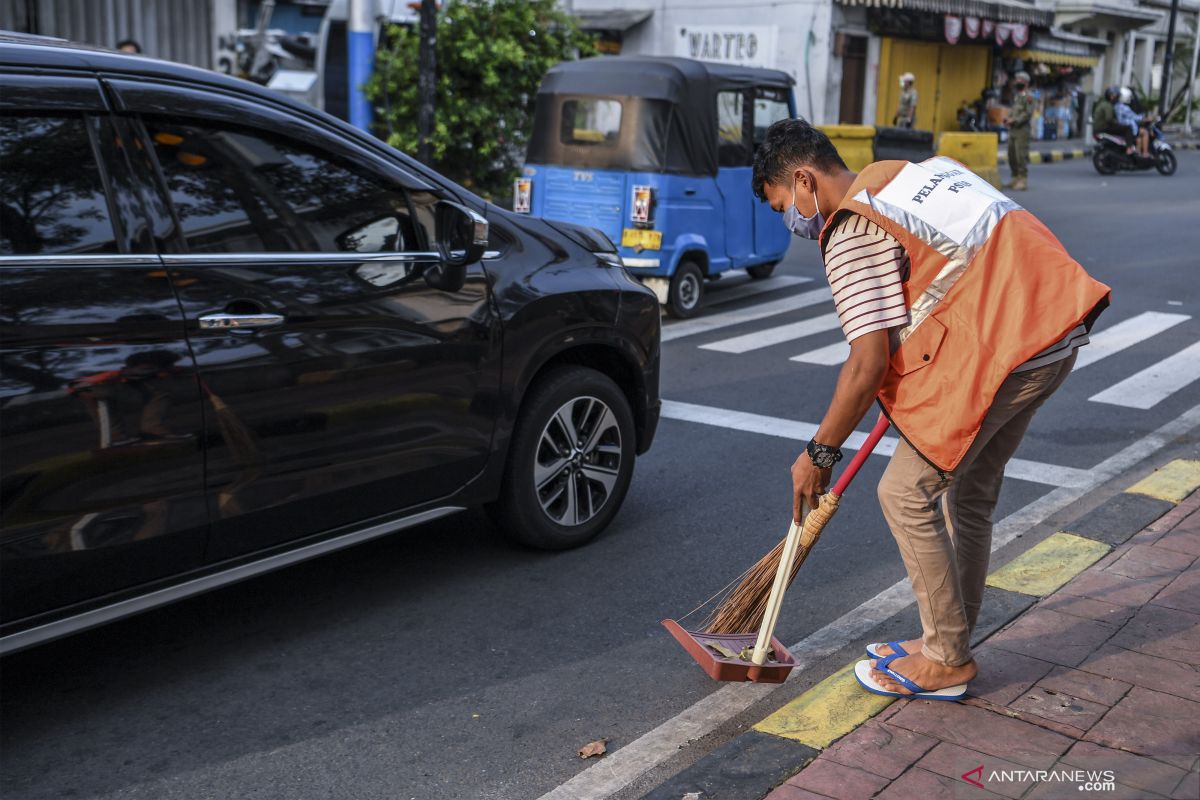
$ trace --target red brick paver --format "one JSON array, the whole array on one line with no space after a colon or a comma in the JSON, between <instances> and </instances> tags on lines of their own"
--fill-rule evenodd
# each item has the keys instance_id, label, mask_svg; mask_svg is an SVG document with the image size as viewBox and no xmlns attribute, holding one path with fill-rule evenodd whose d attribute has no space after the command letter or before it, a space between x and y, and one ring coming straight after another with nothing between
<instances>
[{"instance_id":1,"label":"red brick paver","mask_svg":"<svg viewBox=\"0 0 1200 800\"><path fill-rule=\"evenodd\" d=\"M768 796L768 800L815 800L827 798L884 798L890 800L969 800L976 798L1147 800L1200 800L1200 652L1200 496L1198 492L985 641L974 651L981 675L970 685L968 703L912 700L897 702L838 742ZM1088 790L1072 782L1034 781L1028 770L1113 772L1115 787ZM982 789L963 779L963 774L983 765Z\"/></svg>"}]
</instances>

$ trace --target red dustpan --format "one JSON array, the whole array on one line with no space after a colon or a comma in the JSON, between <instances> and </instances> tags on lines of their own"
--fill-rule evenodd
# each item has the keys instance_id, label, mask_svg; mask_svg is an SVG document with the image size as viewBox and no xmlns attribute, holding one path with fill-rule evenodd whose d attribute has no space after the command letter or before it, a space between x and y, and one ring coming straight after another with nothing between
<instances>
[{"instance_id":1,"label":"red dustpan","mask_svg":"<svg viewBox=\"0 0 1200 800\"><path fill-rule=\"evenodd\" d=\"M662 624L707 673L716 681L747 681L765 683L782 683L795 665L794 657L780 641L773 636L786 589L795 566L802 562L837 509L840 499L889 426L887 418L881 414L875 426L830 492L822 496L819 507L808 514L801 525L792 524L784 544L761 626L757 633L717 634L688 630L672 619L663 620ZM754 648L749 661L735 655L749 647ZM734 653L734 658L720 653L721 649Z\"/></svg>"}]
</instances>

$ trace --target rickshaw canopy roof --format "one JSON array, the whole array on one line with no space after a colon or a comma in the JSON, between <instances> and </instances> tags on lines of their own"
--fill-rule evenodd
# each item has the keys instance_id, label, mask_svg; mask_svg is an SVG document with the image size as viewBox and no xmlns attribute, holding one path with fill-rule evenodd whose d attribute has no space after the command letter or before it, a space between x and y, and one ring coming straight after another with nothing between
<instances>
[{"instance_id":1,"label":"rickshaw canopy roof","mask_svg":"<svg viewBox=\"0 0 1200 800\"><path fill-rule=\"evenodd\" d=\"M716 174L718 163L718 126L716 96L718 92L756 87L789 91L795 83L790 74L777 70L729 65L676 57L626 56L602 56L560 63L548 71L539 88L533 133L527 159L534 163L571 163L577 166L610 167L707 175ZM574 149L559 140L561 102L571 97L609 97L640 108L630 121L639 130L623 138L618 152L582 154L599 163L578 164L564 150Z\"/></svg>"}]
</instances>

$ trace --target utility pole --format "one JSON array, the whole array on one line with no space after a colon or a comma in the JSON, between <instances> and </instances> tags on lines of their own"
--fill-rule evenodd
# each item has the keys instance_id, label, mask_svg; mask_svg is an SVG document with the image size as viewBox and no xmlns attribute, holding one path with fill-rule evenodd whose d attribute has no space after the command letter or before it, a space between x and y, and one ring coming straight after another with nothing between
<instances>
[{"instance_id":1,"label":"utility pole","mask_svg":"<svg viewBox=\"0 0 1200 800\"><path fill-rule=\"evenodd\" d=\"M434 129L437 75L436 70L437 0L421 0L420 6L418 68L418 110L417 117L418 139L417 158L424 164L431 164L432 159L431 139Z\"/></svg>"},{"instance_id":2,"label":"utility pole","mask_svg":"<svg viewBox=\"0 0 1200 800\"><path fill-rule=\"evenodd\" d=\"M1197 78L1197 66L1200 55L1200 11L1198 9L1193 33L1192 60L1187 95L1188 99L1185 123L1185 129L1189 136L1192 132L1192 107L1195 100L1195 86Z\"/></svg>"},{"instance_id":3,"label":"utility pole","mask_svg":"<svg viewBox=\"0 0 1200 800\"><path fill-rule=\"evenodd\" d=\"M349 0L347 33L349 122L356 127L365 131L369 129L372 118L372 107L362 88L372 75L375 53L374 29L375 25L375 0Z\"/></svg>"},{"instance_id":4,"label":"utility pole","mask_svg":"<svg viewBox=\"0 0 1200 800\"><path fill-rule=\"evenodd\" d=\"M1172 0L1171 11L1168 27L1167 39L1165 45L1162 80L1160 92L1159 117L1166 117L1169 100L1169 95L1173 62L1173 51L1179 0Z\"/></svg>"}]
</instances>

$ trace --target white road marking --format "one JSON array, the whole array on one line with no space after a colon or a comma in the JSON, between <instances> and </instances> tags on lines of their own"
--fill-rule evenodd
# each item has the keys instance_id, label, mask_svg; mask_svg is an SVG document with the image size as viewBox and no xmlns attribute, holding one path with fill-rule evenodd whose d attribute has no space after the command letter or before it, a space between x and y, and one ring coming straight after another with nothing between
<instances>
[{"instance_id":1,"label":"white road marking","mask_svg":"<svg viewBox=\"0 0 1200 800\"><path fill-rule=\"evenodd\" d=\"M719 305L759 294L782 289L811 282L811 278L799 276L775 276L761 280L750 280L746 282L742 282L728 288L715 288L711 283L706 288L705 301L707 305Z\"/></svg>"},{"instance_id":2,"label":"white road marking","mask_svg":"<svg viewBox=\"0 0 1200 800\"><path fill-rule=\"evenodd\" d=\"M1200 378L1200 341L1181 351L1150 366L1090 397L1091 401L1144 410L1151 408L1175 392L1184 388Z\"/></svg>"},{"instance_id":3,"label":"white road marking","mask_svg":"<svg viewBox=\"0 0 1200 800\"><path fill-rule=\"evenodd\" d=\"M625 788L643 774L677 754L692 741L704 737L772 691L772 685L727 684L629 744L607 755L604 759L543 796L539 800L603 800ZM1057 488L997 523L993 531L993 553L1103 484L1115 478L1151 456L1177 438L1200 426L1200 405L1094 466L1085 485ZM806 668L862 636L914 603L907 579L902 579L789 648L797 662L788 681L805 674Z\"/></svg>"},{"instance_id":4,"label":"white road marking","mask_svg":"<svg viewBox=\"0 0 1200 800\"><path fill-rule=\"evenodd\" d=\"M1090 343L1080 349L1074 369L1079 369L1135 345L1176 325L1191 319L1190 315L1148 311L1090 334Z\"/></svg>"},{"instance_id":5,"label":"white road marking","mask_svg":"<svg viewBox=\"0 0 1200 800\"><path fill-rule=\"evenodd\" d=\"M699 348L728 353L743 353L797 339L806 337L840 328L840 322L835 312L823 315L702 345Z\"/></svg>"},{"instance_id":6,"label":"white road marking","mask_svg":"<svg viewBox=\"0 0 1200 800\"><path fill-rule=\"evenodd\" d=\"M848 342L841 340L833 344L804 353L790 358L791 361L829 366L834 366L842 364L848 359L850 352L850 346Z\"/></svg>"},{"instance_id":7,"label":"white road marking","mask_svg":"<svg viewBox=\"0 0 1200 800\"><path fill-rule=\"evenodd\" d=\"M664 400L661 413L663 418L685 421L805 442L814 437L819 426L816 424L707 406ZM1090 480L1090 470L1050 464L1013 457L1005 468L1005 477L1054 486L1082 486ZM899 440L893 436L884 436L875 449L872 455L889 456L893 454ZM856 450L865 443L866 433L854 431L843 445L843 449ZM872 421L876 416L870 413L869 417Z\"/></svg>"},{"instance_id":8,"label":"white road marking","mask_svg":"<svg viewBox=\"0 0 1200 800\"><path fill-rule=\"evenodd\" d=\"M662 338L664 342L711 331L801 309L832 300L830 287L826 286L780 299L722 313L701 316L697 318L673 323L663 326Z\"/></svg>"}]
</instances>

